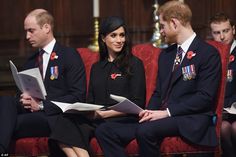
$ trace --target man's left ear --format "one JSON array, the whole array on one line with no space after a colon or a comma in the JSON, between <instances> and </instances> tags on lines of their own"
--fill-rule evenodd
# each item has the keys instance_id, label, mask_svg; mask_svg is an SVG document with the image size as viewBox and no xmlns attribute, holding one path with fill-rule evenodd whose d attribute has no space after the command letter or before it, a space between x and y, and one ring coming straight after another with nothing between
<instances>
[{"instance_id":1,"label":"man's left ear","mask_svg":"<svg viewBox=\"0 0 236 157\"><path fill-rule=\"evenodd\" d=\"M233 31L233 35L235 35L235 25L232 27Z\"/></svg>"},{"instance_id":2,"label":"man's left ear","mask_svg":"<svg viewBox=\"0 0 236 157\"><path fill-rule=\"evenodd\" d=\"M47 33L50 32L51 28L51 26L50 25L46 23L46 24L43 25L43 26Z\"/></svg>"},{"instance_id":3,"label":"man's left ear","mask_svg":"<svg viewBox=\"0 0 236 157\"><path fill-rule=\"evenodd\" d=\"M174 28L177 29L177 26L179 22L176 18L172 18L171 20L171 24L172 23Z\"/></svg>"}]
</instances>

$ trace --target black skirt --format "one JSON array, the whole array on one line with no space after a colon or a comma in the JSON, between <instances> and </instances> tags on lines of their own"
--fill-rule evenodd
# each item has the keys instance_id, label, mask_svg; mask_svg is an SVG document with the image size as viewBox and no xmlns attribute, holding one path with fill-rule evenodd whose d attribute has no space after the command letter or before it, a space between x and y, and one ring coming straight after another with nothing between
<instances>
[{"instance_id":1,"label":"black skirt","mask_svg":"<svg viewBox=\"0 0 236 157\"><path fill-rule=\"evenodd\" d=\"M90 143L89 145L90 140L94 135L94 131L96 127L98 122L91 120L82 115L69 113L67 114L63 114L59 116L54 126L50 137L49 140L53 140L58 142L56 143L61 143L69 146L73 146L85 149L86 150L90 151Z\"/></svg>"},{"instance_id":2,"label":"black skirt","mask_svg":"<svg viewBox=\"0 0 236 157\"><path fill-rule=\"evenodd\" d=\"M57 120L54 127L53 127L51 135L49 138L49 148L51 146L50 145L55 145L55 142L64 144L68 146L72 146L81 148L87 150L90 156L94 156L92 150L90 146L90 141L93 136L94 138L94 132L98 125L105 122L118 122L123 124L128 123L135 123L139 122L137 116L133 116L115 117L103 119L91 119L87 118L87 116L81 114L77 114L65 113L61 115L59 115ZM57 152L59 148L56 148L53 146L53 149L50 148L50 152L51 151Z\"/></svg>"},{"instance_id":3,"label":"black skirt","mask_svg":"<svg viewBox=\"0 0 236 157\"><path fill-rule=\"evenodd\" d=\"M227 121L231 123L235 122L236 120L236 115L235 114L223 113L222 115L222 119L223 121Z\"/></svg>"}]
</instances>

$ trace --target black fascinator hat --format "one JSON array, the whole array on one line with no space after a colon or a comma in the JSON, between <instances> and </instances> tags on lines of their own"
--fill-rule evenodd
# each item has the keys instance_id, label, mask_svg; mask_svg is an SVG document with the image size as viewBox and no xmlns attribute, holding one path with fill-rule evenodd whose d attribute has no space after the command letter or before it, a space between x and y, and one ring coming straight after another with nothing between
<instances>
[{"instance_id":1,"label":"black fascinator hat","mask_svg":"<svg viewBox=\"0 0 236 157\"><path fill-rule=\"evenodd\" d=\"M100 27L100 34L104 36L112 32L120 27L124 25L124 20L121 18L116 16L113 16L109 17L103 20Z\"/></svg>"}]
</instances>

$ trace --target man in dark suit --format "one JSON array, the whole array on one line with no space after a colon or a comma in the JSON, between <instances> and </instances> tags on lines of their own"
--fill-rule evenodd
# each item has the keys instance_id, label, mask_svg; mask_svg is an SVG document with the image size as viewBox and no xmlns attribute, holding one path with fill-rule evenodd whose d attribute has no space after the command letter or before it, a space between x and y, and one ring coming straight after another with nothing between
<instances>
[{"instance_id":1,"label":"man in dark suit","mask_svg":"<svg viewBox=\"0 0 236 157\"><path fill-rule=\"evenodd\" d=\"M211 33L214 40L230 46L230 50L229 52L230 54L228 67L227 72L227 81L225 90L225 94L224 107L231 107L231 106L235 101L236 103L236 63L235 59L236 55L236 40L234 39L235 31L235 26L233 22L229 18L226 14L222 13L217 13L210 19L210 23ZM235 146L236 148L236 115L224 113L223 118L221 130L221 141L223 152L223 156L226 157L235 157L236 155Z\"/></svg>"},{"instance_id":2,"label":"man in dark suit","mask_svg":"<svg viewBox=\"0 0 236 157\"><path fill-rule=\"evenodd\" d=\"M216 146L218 143L215 130L215 126L212 120L213 114L214 104L218 88L221 75L221 62L219 54L217 50L196 36L190 24L192 16L189 6L179 1L169 1L160 7L158 12L160 19L161 33L167 43L172 44L160 54L158 65L157 85L149 103L148 109L143 111L139 114L140 118L140 123L136 133L137 140L139 145L141 157L156 157L160 156L160 144L164 137L179 136L191 143L206 146Z\"/></svg>"},{"instance_id":3,"label":"man in dark suit","mask_svg":"<svg viewBox=\"0 0 236 157\"><path fill-rule=\"evenodd\" d=\"M47 11L43 9L37 9L30 12L25 19L24 24L24 28L26 32L26 38L33 47L39 50L31 56L23 69L30 69L35 67L39 67L44 83L46 89L47 95L45 100L41 100L37 98L33 97L26 93L23 93L14 99L10 97L4 97L0 98L0 122L1 126L0 137L0 153L6 153L10 141L13 137L17 138L28 137L38 137L49 136L50 132L57 117L62 111L57 106L49 101L56 101L72 103L80 101L81 102L85 102L86 92L86 79L84 66L80 56L75 49L62 46L56 41L53 34L54 20L51 14Z\"/></svg>"}]
</instances>

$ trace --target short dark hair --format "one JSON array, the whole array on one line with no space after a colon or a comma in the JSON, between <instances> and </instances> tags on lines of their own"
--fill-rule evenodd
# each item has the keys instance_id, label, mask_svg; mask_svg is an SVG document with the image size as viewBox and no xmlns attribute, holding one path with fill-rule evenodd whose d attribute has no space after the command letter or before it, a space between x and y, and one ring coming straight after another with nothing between
<instances>
[{"instance_id":1,"label":"short dark hair","mask_svg":"<svg viewBox=\"0 0 236 157\"><path fill-rule=\"evenodd\" d=\"M210 24L215 23L219 23L229 21L231 26L233 27L234 26L234 22L224 13L222 12L218 12L220 13L217 13L213 16L210 18Z\"/></svg>"}]
</instances>

